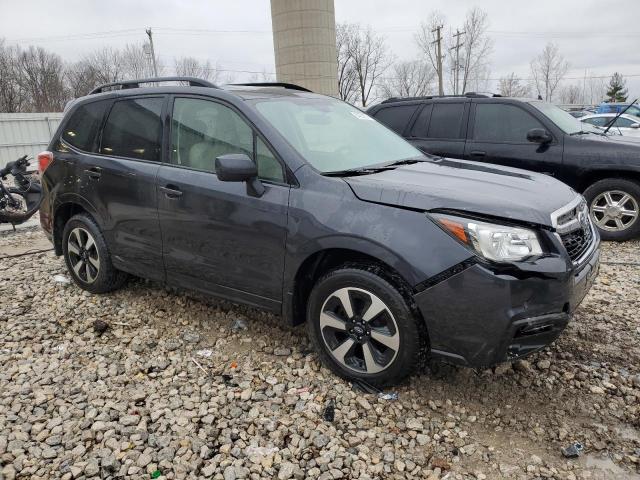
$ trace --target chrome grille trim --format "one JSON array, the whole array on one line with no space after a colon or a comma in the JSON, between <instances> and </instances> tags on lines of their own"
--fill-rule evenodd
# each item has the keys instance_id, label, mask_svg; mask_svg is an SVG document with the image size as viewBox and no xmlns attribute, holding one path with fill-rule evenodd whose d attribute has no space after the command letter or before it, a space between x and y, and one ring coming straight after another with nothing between
<instances>
[{"instance_id":1,"label":"chrome grille trim","mask_svg":"<svg viewBox=\"0 0 640 480\"><path fill-rule=\"evenodd\" d=\"M587 208L586 202L582 196L578 195L573 201L557 210L551 214L552 225L555 229L558 240L562 243L571 259L573 264L577 266L582 264L585 260L591 256L595 248L597 235ZM584 241L585 245L575 245L575 241L581 241L581 236ZM572 253L579 256L575 258L570 257ZM577 235L570 236L573 232ZM567 244L571 241L571 245Z\"/></svg>"}]
</instances>

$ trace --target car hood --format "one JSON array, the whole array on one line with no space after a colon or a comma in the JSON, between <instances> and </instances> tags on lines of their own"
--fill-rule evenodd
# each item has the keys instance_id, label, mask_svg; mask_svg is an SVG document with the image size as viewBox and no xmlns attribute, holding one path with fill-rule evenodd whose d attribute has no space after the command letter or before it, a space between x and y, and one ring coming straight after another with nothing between
<instances>
[{"instance_id":1,"label":"car hood","mask_svg":"<svg viewBox=\"0 0 640 480\"><path fill-rule=\"evenodd\" d=\"M503 218L516 221L552 226L551 213L575 200L577 193L566 185L548 176L523 170L468 161L444 158L406 165L372 174L344 178L359 199L366 201L427 211L439 209L445 209Z\"/></svg>"}]
</instances>

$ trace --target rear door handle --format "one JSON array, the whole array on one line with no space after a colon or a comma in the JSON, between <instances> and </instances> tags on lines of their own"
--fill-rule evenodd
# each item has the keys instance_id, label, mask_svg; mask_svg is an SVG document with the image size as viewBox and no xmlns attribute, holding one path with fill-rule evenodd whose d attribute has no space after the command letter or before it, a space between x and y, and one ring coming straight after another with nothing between
<instances>
[{"instance_id":1,"label":"rear door handle","mask_svg":"<svg viewBox=\"0 0 640 480\"><path fill-rule=\"evenodd\" d=\"M159 187L160 191L164 193L167 198L173 199L181 197L183 192L176 187L176 186L170 184L163 187Z\"/></svg>"},{"instance_id":2,"label":"rear door handle","mask_svg":"<svg viewBox=\"0 0 640 480\"><path fill-rule=\"evenodd\" d=\"M482 157L486 156L486 152L484 151L479 151L475 150L470 152L470 156L475 157Z\"/></svg>"},{"instance_id":3,"label":"rear door handle","mask_svg":"<svg viewBox=\"0 0 640 480\"><path fill-rule=\"evenodd\" d=\"M83 171L92 179L99 179L101 176L101 168L99 167L91 167Z\"/></svg>"}]
</instances>

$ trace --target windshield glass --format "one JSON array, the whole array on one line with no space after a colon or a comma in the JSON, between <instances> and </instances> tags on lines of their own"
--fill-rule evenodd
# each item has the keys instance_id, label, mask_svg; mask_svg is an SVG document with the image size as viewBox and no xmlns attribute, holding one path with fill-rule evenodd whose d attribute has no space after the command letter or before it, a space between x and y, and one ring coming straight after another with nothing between
<instances>
[{"instance_id":1,"label":"windshield glass","mask_svg":"<svg viewBox=\"0 0 640 480\"><path fill-rule=\"evenodd\" d=\"M581 131L600 132L601 131L592 126L581 122L562 109L550 103L539 101L528 102L537 109L563 131L568 134L573 134Z\"/></svg>"},{"instance_id":2,"label":"windshield glass","mask_svg":"<svg viewBox=\"0 0 640 480\"><path fill-rule=\"evenodd\" d=\"M365 167L390 163L411 158L422 157L422 153L399 136L359 110L341 101L324 97L318 98L282 98L258 101L255 105L257 109L313 167L324 173Z\"/></svg>"}]
</instances>

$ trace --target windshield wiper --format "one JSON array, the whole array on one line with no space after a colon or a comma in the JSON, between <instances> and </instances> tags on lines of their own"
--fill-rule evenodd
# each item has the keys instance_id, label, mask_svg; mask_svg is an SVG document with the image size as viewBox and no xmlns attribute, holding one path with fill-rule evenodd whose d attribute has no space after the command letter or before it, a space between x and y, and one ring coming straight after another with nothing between
<instances>
[{"instance_id":1,"label":"windshield wiper","mask_svg":"<svg viewBox=\"0 0 640 480\"><path fill-rule=\"evenodd\" d=\"M638 98L637 98L632 102L625 108L619 112L618 113L607 125L606 129L604 130L604 134L606 134L615 123L617 120L619 118L633 105L638 101Z\"/></svg>"},{"instance_id":2,"label":"windshield wiper","mask_svg":"<svg viewBox=\"0 0 640 480\"><path fill-rule=\"evenodd\" d=\"M409 158L388 163L343 170L333 171L323 173L324 176L349 176L373 174L388 170L392 170L396 167L421 162L428 161L427 159Z\"/></svg>"},{"instance_id":3,"label":"windshield wiper","mask_svg":"<svg viewBox=\"0 0 640 480\"><path fill-rule=\"evenodd\" d=\"M594 134L602 136L608 136L603 132L589 131L581 130L579 131L570 133L569 136L577 135Z\"/></svg>"}]
</instances>

